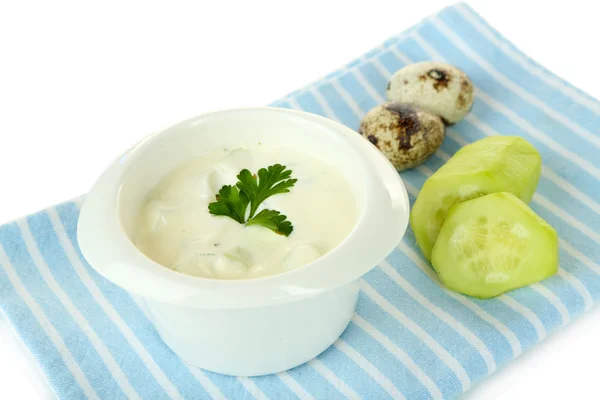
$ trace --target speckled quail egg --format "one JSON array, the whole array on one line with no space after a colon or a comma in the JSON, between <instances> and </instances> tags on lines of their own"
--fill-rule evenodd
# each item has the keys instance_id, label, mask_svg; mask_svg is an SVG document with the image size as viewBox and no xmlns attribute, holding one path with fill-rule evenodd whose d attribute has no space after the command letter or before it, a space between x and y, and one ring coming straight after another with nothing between
<instances>
[{"instance_id":1,"label":"speckled quail egg","mask_svg":"<svg viewBox=\"0 0 600 400\"><path fill-rule=\"evenodd\" d=\"M364 136L382 152L391 162L397 170L401 171L405 169L412 168L422 163L441 146L444 138L444 124L440 117L414 105L393 102L389 102L382 105L376 106L367 113L360 124L359 133Z\"/></svg>"},{"instance_id":2,"label":"speckled quail egg","mask_svg":"<svg viewBox=\"0 0 600 400\"><path fill-rule=\"evenodd\" d=\"M472 107L474 98L474 87L470 79L463 71L449 64L438 62L419 62L407 66L397 71L389 81L386 94L388 100L420 106L426 110L440 116L445 123L449 125L457 122L464 118Z\"/></svg>"}]
</instances>

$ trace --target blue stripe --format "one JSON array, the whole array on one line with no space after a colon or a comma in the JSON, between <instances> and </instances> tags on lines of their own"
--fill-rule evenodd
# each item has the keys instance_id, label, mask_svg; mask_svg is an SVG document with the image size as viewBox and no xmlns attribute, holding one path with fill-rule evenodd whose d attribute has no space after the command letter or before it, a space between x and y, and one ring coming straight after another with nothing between
<instances>
[{"instance_id":1,"label":"blue stripe","mask_svg":"<svg viewBox=\"0 0 600 400\"><path fill-rule=\"evenodd\" d=\"M565 306L569 313L570 318L572 319L581 314L585 308L585 302L583 297L569 281L559 276L556 275L539 283L543 286L555 294Z\"/></svg>"},{"instance_id":2,"label":"blue stripe","mask_svg":"<svg viewBox=\"0 0 600 400\"><path fill-rule=\"evenodd\" d=\"M423 295L435 305L444 304L443 310L472 331L486 346L491 352L496 362L501 363L512 359L512 350L509 342L497 329L477 316L474 312L439 288L439 282L434 282L418 267L413 263L399 250L395 250L388 258L388 261L400 275L412 285L420 290Z\"/></svg>"},{"instance_id":3,"label":"blue stripe","mask_svg":"<svg viewBox=\"0 0 600 400\"><path fill-rule=\"evenodd\" d=\"M19 336L31 354L39 363L45 375L60 397L70 399L85 399L85 394L64 362L60 353L37 321L31 310L17 293L10 281L4 268L0 268L0 302L6 318L17 329L24 325L28 329L19 329Z\"/></svg>"},{"instance_id":4,"label":"blue stripe","mask_svg":"<svg viewBox=\"0 0 600 400\"><path fill-rule=\"evenodd\" d=\"M582 262L565 251L561 249L560 252L560 257L561 267L578 278L591 294L594 301L597 301L600 296L600 274L591 269Z\"/></svg>"},{"instance_id":5,"label":"blue stripe","mask_svg":"<svg viewBox=\"0 0 600 400\"><path fill-rule=\"evenodd\" d=\"M135 352L123 352L123 350L131 347L123 335L98 304L75 272L65 254L50 220L46 213L39 213L32 216L27 219L32 233L37 243L41 253L46 263L53 266L52 274L60 286L70 298L74 304L89 304L85 314L86 320L106 346L121 369L126 376L135 376L136 378L130 382L138 394L143 398L152 397L158 399L163 398L168 399L167 395L154 378L150 374L144 363ZM78 332L79 336L84 337L83 332Z\"/></svg>"},{"instance_id":6,"label":"blue stripe","mask_svg":"<svg viewBox=\"0 0 600 400\"><path fill-rule=\"evenodd\" d=\"M343 338L349 345L360 353L385 376L394 383L396 388L408 399L420 397L428 392L426 388L404 364L398 362L398 359L384 347L357 325L355 323L351 323L344 333Z\"/></svg>"},{"instance_id":7,"label":"blue stripe","mask_svg":"<svg viewBox=\"0 0 600 400\"><path fill-rule=\"evenodd\" d=\"M390 395L379 385L363 370L359 367L350 359L338 349L332 346L319 355L318 359L337 375L343 381L358 394L361 398L390 399ZM343 333L342 338L346 338Z\"/></svg>"},{"instance_id":8,"label":"blue stripe","mask_svg":"<svg viewBox=\"0 0 600 400\"><path fill-rule=\"evenodd\" d=\"M356 310L357 314L366 320L378 330L388 337L393 343L404 350L413 361L415 361L424 372L428 376L435 382L445 396L451 396L462 392L462 386L456 375L419 337L381 308L365 294L361 294L359 303Z\"/></svg>"},{"instance_id":9,"label":"blue stripe","mask_svg":"<svg viewBox=\"0 0 600 400\"><path fill-rule=\"evenodd\" d=\"M298 398L281 380L277 375L268 375L264 376L250 378L254 383L268 398L275 399L290 400Z\"/></svg>"},{"instance_id":10,"label":"blue stripe","mask_svg":"<svg viewBox=\"0 0 600 400\"><path fill-rule=\"evenodd\" d=\"M331 84L327 83L319 87L318 90L323 96L339 119L341 123L354 129L357 129L360 121L358 116L355 115L351 109L345 102L339 101L339 94Z\"/></svg>"},{"instance_id":11,"label":"blue stripe","mask_svg":"<svg viewBox=\"0 0 600 400\"><path fill-rule=\"evenodd\" d=\"M314 369L301 366L287 371L289 375L308 391L313 396L317 399L329 399L333 400L338 399L345 399L344 395L332 386L330 382L328 381Z\"/></svg>"},{"instance_id":12,"label":"blue stripe","mask_svg":"<svg viewBox=\"0 0 600 400\"><path fill-rule=\"evenodd\" d=\"M526 348L535 343L537 339L537 334L533 325L524 317L507 306L498 299L490 299L483 301L473 298L467 298L472 302L494 317L506 326L514 333L521 344L522 348ZM418 253L420 258L424 261L422 255L420 255L413 232L409 229L403 241ZM438 284L430 281L428 287L431 287L431 293L428 289L426 292L442 296L444 291L438 289ZM449 307L452 303L444 297L444 301L440 303L436 302L436 304L444 304L444 308ZM396 253L392 253L390 260L393 261ZM402 273L407 275L407 270L403 268ZM486 335L491 335L493 331L488 331ZM476 324L470 323L469 328ZM498 360L499 365L501 360Z\"/></svg>"},{"instance_id":13,"label":"blue stripe","mask_svg":"<svg viewBox=\"0 0 600 400\"><path fill-rule=\"evenodd\" d=\"M343 88L351 94L353 98L357 98L362 100L357 102L359 106L363 113L365 113L369 110L377 105L378 103L375 98L367 92L365 87L355 80L357 79L351 76L345 79L341 77L339 81ZM385 86L372 88L377 91L381 96L385 98L385 91L384 93ZM374 73L372 71L372 76Z\"/></svg>"},{"instance_id":14,"label":"blue stripe","mask_svg":"<svg viewBox=\"0 0 600 400\"><path fill-rule=\"evenodd\" d=\"M347 92L351 94L354 99L357 99L356 102L362 111L365 112L379 104L376 100L370 96L366 95L355 95L358 93L363 93L363 87L352 74L348 74L341 77L338 82Z\"/></svg>"},{"instance_id":15,"label":"blue stripe","mask_svg":"<svg viewBox=\"0 0 600 400\"><path fill-rule=\"evenodd\" d=\"M372 62L370 62L361 66L358 70L363 75L366 80L372 87L374 87L384 100L386 97L387 80L377 69Z\"/></svg>"},{"instance_id":16,"label":"blue stripe","mask_svg":"<svg viewBox=\"0 0 600 400\"><path fill-rule=\"evenodd\" d=\"M0 227L0 244L5 248L13 248L17 250L7 254L12 264L19 267L14 269L25 287L63 338L72 355L93 388L101 398L126 399L126 397L87 337L82 333L80 328L54 293L48 287L27 250L16 222Z\"/></svg>"},{"instance_id":17,"label":"blue stripe","mask_svg":"<svg viewBox=\"0 0 600 400\"><path fill-rule=\"evenodd\" d=\"M313 95L307 92L304 92L299 96L295 98L299 105L305 110L310 110L315 113L323 115L325 114L322 112L318 103ZM291 108L292 108L289 103L285 103Z\"/></svg>"},{"instance_id":18,"label":"blue stripe","mask_svg":"<svg viewBox=\"0 0 600 400\"><path fill-rule=\"evenodd\" d=\"M379 269L375 268L363 278L381 294L385 294L386 299L397 308L402 309L403 313L406 315L418 325L459 361L462 366L469 365L475 366L472 370L467 370L471 379L475 380L480 377L483 372L488 370L483 359L476 349L453 329L420 304L403 290Z\"/></svg>"}]
</instances>

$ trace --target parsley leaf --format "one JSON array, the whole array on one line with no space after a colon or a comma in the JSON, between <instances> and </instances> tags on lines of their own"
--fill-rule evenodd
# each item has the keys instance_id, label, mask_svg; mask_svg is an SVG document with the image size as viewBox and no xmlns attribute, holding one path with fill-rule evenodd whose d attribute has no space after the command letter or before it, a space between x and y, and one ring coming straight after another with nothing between
<instances>
[{"instance_id":1,"label":"parsley leaf","mask_svg":"<svg viewBox=\"0 0 600 400\"><path fill-rule=\"evenodd\" d=\"M224 185L216 196L216 202L210 203L208 207L211 214L216 215L228 216L240 223L245 223L246 210L249 203L249 197L243 192L239 191L236 186Z\"/></svg>"},{"instance_id":2,"label":"parsley leaf","mask_svg":"<svg viewBox=\"0 0 600 400\"><path fill-rule=\"evenodd\" d=\"M261 168L258 172L258 178L250 173L247 169L242 170L237 177L239 181L236 185L239 189L247 194L250 199L251 203L249 218L254 216L260 204L269 197L275 194L288 193L290 188L297 182L297 179L290 179L292 171L286 169L286 167L279 164L275 164L266 168Z\"/></svg>"},{"instance_id":3,"label":"parsley leaf","mask_svg":"<svg viewBox=\"0 0 600 400\"><path fill-rule=\"evenodd\" d=\"M225 185L221 189L216 197L217 201L209 204L209 212L214 215L227 216L242 224L251 225L260 225L287 237L293 230L293 226L286 216L277 211L265 209L256 214L261 203L275 194L288 193L298 180L291 178L292 171L279 164L275 164L266 168L261 168L255 176L249 170L244 169L237 175L238 181L235 186ZM250 204L250 211L246 220L246 211Z\"/></svg>"},{"instance_id":4,"label":"parsley leaf","mask_svg":"<svg viewBox=\"0 0 600 400\"><path fill-rule=\"evenodd\" d=\"M283 215L278 211L273 210L263 209L246 223L246 226L255 225L260 225L269 229L278 234L289 236L293 230L293 227L290 221L286 221L287 217Z\"/></svg>"}]
</instances>

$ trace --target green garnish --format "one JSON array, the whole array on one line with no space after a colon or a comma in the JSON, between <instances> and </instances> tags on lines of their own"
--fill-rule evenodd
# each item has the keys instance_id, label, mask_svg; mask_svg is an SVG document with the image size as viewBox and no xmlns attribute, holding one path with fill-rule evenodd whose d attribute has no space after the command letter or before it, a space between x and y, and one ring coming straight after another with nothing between
<instances>
[{"instance_id":1,"label":"green garnish","mask_svg":"<svg viewBox=\"0 0 600 400\"><path fill-rule=\"evenodd\" d=\"M293 231L293 227L290 221L286 221L286 216L281 214L279 211L271 210L264 209L246 223L246 226L251 225L261 225L279 234L281 234L287 237Z\"/></svg>"},{"instance_id":2,"label":"green garnish","mask_svg":"<svg viewBox=\"0 0 600 400\"><path fill-rule=\"evenodd\" d=\"M228 216L236 221L243 224L245 221L246 210L249 203L249 198L244 192L240 192L236 186L224 185L216 196L217 201L209 204L209 210L211 214Z\"/></svg>"},{"instance_id":3,"label":"green garnish","mask_svg":"<svg viewBox=\"0 0 600 400\"><path fill-rule=\"evenodd\" d=\"M210 203L208 207L211 214L221 216L228 216L241 224L250 225L260 225L287 237L293 230L293 226L286 216L277 211L265 209L256 214L258 207L268 198L276 194L288 193L298 180L291 178L292 171L278 163L267 168L261 168L255 176L249 170L244 169L237 175L238 181L235 186L224 185L216 196L216 202ZM246 220L246 211L250 204L249 216Z\"/></svg>"}]
</instances>

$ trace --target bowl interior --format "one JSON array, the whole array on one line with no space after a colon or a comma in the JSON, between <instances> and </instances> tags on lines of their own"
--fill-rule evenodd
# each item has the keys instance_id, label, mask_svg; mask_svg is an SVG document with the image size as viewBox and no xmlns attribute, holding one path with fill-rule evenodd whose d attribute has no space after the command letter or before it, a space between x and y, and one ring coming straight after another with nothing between
<instances>
[{"instance_id":1,"label":"bowl interior","mask_svg":"<svg viewBox=\"0 0 600 400\"><path fill-rule=\"evenodd\" d=\"M151 136L120 160L127 163L119 192L119 214L122 226L129 239L133 240L140 207L148 193L165 175L183 163L205 153L225 148L232 149L256 144L287 147L320 159L338 168L348 180L354 192L357 209L357 221L360 219L366 200L364 161L344 137L334 133L331 129L308 118L301 114L292 114L274 109L255 110L233 112L221 112L186 121L170 128L159 135Z\"/></svg>"}]
</instances>

